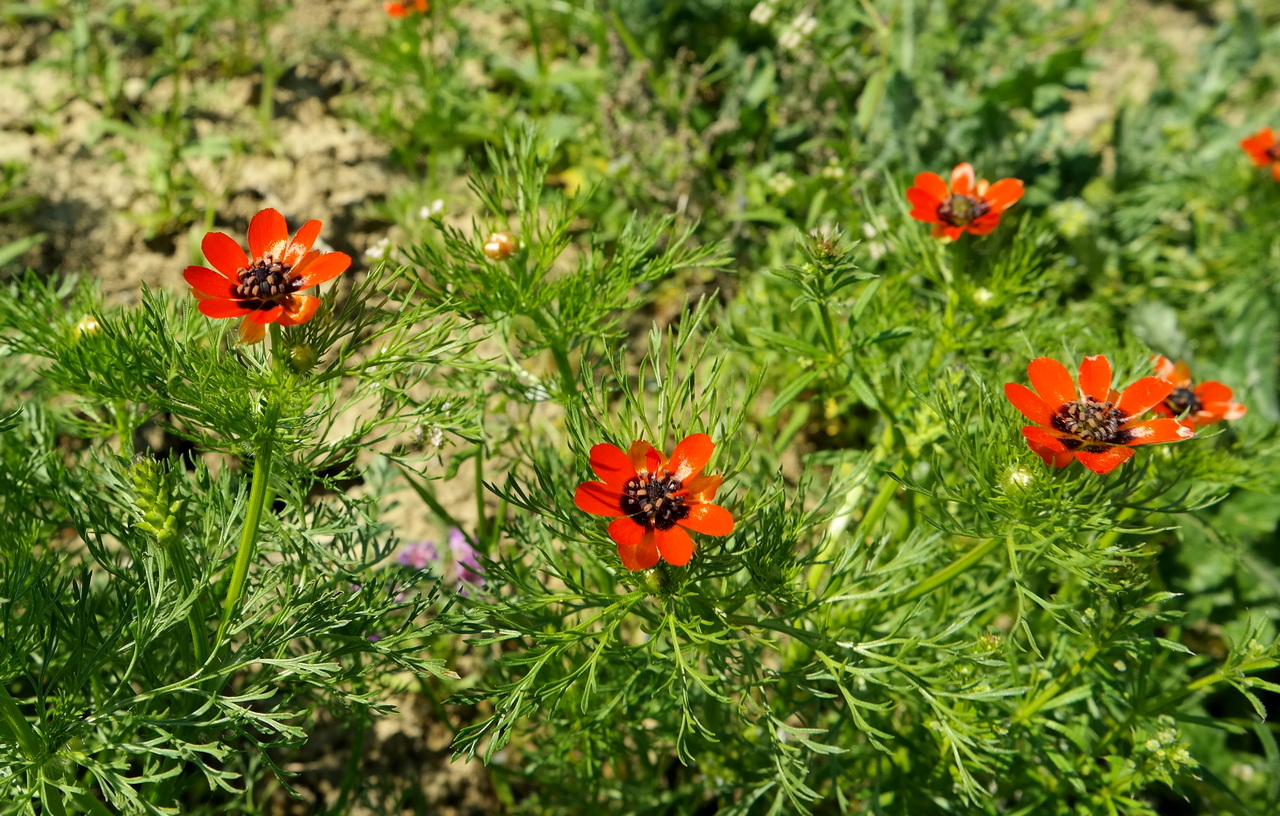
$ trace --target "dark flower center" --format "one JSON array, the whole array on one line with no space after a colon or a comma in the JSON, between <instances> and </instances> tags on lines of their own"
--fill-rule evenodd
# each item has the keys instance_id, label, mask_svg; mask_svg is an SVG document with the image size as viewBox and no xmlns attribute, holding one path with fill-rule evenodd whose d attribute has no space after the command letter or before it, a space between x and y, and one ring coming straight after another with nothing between
<instances>
[{"instance_id":1,"label":"dark flower center","mask_svg":"<svg viewBox=\"0 0 1280 816\"><path fill-rule=\"evenodd\" d=\"M1082 400L1065 403L1058 410L1051 421L1054 428L1076 438L1061 440L1071 451L1083 446L1088 452L1100 452L1108 445L1123 445L1132 440L1132 434L1119 429L1129 418L1125 413L1114 407L1110 401L1100 402L1086 396ZM1103 445L1093 445L1088 443L1103 443Z\"/></svg>"},{"instance_id":2,"label":"dark flower center","mask_svg":"<svg viewBox=\"0 0 1280 816\"><path fill-rule=\"evenodd\" d=\"M685 502L685 492L683 484L673 476L662 472L655 474L640 474L628 480L623 489L620 508L635 522L649 529L667 530L689 516L690 511Z\"/></svg>"},{"instance_id":3,"label":"dark flower center","mask_svg":"<svg viewBox=\"0 0 1280 816\"><path fill-rule=\"evenodd\" d=\"M1280 141L1277 141L1267 149L1266 154L1272 161L1280 161Z\"/></svg>"},{"instance_id":4,"label":"dark flower center","mask_svg":"<svg viewBox=\"0 0 1280 816\"><path fill-rule=\"evenodd\" d=\"M260 259L256 259L252 266L239 270L238 274L240 282L234 289L234 296L244 308L259 310L271 309L287 297L299 289L299 281L292 275L293 265L274 259L270 253Z\"/></svg>"},{"instance_id":5,"label":"dark flower center","mask_svg":"<svg viewBox=\"0 0 1280 816\"><path fill-rule=\"evenodd\" d=\"M1201 410L1202 405L1195 393L1190 388L1178 387L1173 390L1163 403L1174 415L1180 415L1186 412L1194 414Z\"/></svg>"},{"instance_id":6,"label":"dark flower center","mask_svg":"<svg viewBox=\"0 0 1280 816\"><path fill-rule=\"evenodd\" d=\"M976 200L968 196L953 194L939 205L937 215L941 221L952 226L965 226L990 212L991 208L990 204L984 201Z\"/></svg>"}]
</instances>

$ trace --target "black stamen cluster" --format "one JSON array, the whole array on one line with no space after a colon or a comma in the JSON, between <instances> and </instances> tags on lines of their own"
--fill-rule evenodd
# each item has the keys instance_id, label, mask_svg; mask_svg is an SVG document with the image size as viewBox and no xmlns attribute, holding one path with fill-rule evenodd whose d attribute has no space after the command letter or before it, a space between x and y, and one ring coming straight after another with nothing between
<instances>
[{"instance_id":1,"label":"black stamen cluster","mask_svg":"<svg viewBox=\"0 0 1280 816\"><path fill-rule=\"evenodd\" d=\"M689 509L685 502L682 483L673 476L660 473L652 476L638 475L627 481L622 492L621 509L637 523L649 529L667 530L689 516Z\"/></svg>"},{"instance_id":2,"label":"black stamen cluster","mask_svg":"<svg viewBox=\"0 0 1280 816\"><path fill-rule=\"evenodd\" d=\"M245 308L263 310L278 305L282 297L297 291L298 283L292 276L293 265L276 260L269 254L252 266L238 271L240 283L234 288L234 295Z\"/></svg>"},{"instance_id":3,"label":"black stamen cluster","mask_svg":"<svg viewBox=\"0 0 1280 816\"><path fill-rule=\"evenodd\" d=\"M1163 403L1174 415L1180 415L1186 412L1194 414L1202 410L1202 404L1192 390L1184 387L1178 387L1173 390Z\"/></svg>"},{"instance_id":4,"label":"black stamen cluster","mask_svg":"<svg viewBox=\"0 0 1280 816\"><path fill-rule=\"evenodd\" d=\"M991 209L990 204L984 201L976 201L968 196L953 194L939 206L937 213L940 220L951 226L964 226L988 213Z\"/></svg>"},{"instance_id":5,"label":"black stamen cluster","mask_svg":"<svg viewBox=\"0 0 1280 816\"><path fill-rule=\"evenodd\" d=\"M1067 403L1061 406L1052 419L1053 427L1064 433L1070 434L1084 443L1101 442L1110 445L1118 445L1127 444L1133 437L1128 431L1121 431L1120 427L1130 418L1108 401L1100 402L1086 396L1084 399Z\"/></svg>"}]
</instances>

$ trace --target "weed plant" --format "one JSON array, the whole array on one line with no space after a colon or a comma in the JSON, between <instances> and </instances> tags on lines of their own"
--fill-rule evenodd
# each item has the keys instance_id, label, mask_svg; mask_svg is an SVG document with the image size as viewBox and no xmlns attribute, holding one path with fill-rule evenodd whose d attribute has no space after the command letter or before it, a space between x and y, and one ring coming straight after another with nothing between
<instances>
[{"instance_id":1,"label":"weed plant","mask_svg":"<svg viewBox=\"0 0 1280 816\"><path fill-rule=\"evenodd\" d=\"M382 34L352 39L370 83L352 119L395 145L387 159L413 184L470 183L446 214L426 208L388 260L355 270L342 253L310 251L320 225L268 209L244 226L220 223L167 288L126 307L102 301L92 269L48 278L11 268L35 230L0 251L0 544L0 809L3 813L275 813L299 781L291 761L324 717L349 729L352 749L322 813L408 812L423 798L361 755L365 732L408 694L426 697L453 734L454 759L486 765L493 812L552 814L1273 814L1280 806L1280 756L1271 715L1280 686L1280 403L1280 185L1238 143L1274 120L1280 17L1273 6L1205 10L1203 48L1175 55L1158 35L1142 44L1161 71L1146 95L1082 137L1077 122L1139 6L1095 3L647 3L525 3L500 15L485 7L402 4ZM35 3L21 10L83 40L64 70L97 93L106 131L137 127L157 136L157 225L204 220L178 178L193 129L181 96L154 119L120 117L118 8L79 3L68 20ZM180 86L184 71L254 72L269 89L296 54L260 52L279 8L156 8L154 70ZM404 500L449 532L449 551L404 539L388 519ZM206 42L229 19L242 46L235 57Z\"/></svg>"}]
</instances>

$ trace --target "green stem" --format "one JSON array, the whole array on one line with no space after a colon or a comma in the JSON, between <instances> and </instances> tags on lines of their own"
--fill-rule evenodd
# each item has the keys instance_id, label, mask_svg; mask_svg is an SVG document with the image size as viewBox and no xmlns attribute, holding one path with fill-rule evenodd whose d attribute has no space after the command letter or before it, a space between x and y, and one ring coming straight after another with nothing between
<instances>
[{"instance_id":1,"label":"green stem","mask_svg":"<svg viewBox=\"0 0 1280 816\"><path fill-rule=\"evenodd\" d=\"M1036 698L1019 709L1012 719L1013 724L1024 724L1047 704L1060 694L1069 682L1081 674L1100 652L1101 646L1097 642L1089 647L1079 660L1069 668L1063 676L1049 684Z\"/></svg>"},{"instance_id":2,"label":"green stem","mask_svg":"<svg viewBox=\"0 0 1280 816\"><path fill-rule=\"evenodd\" d=\"M272 438L267 437L261 444L254 463L249 503L231 579L225 600L219 628L214 641L214 653L219 650L242 597L247 576L255 552L262 513L268 493L268 485L273 454Z\"/></svg>"},{"instance_id":3,"label":"green stem","mask_svg":"<svg viewBox=\"0 0 1280 816\"><path fill-rule=\"evenodd\" d=\"M131 458L135 452L133 441L132 428L129 421L127 403L123 400L115 400L114 408L117 430L120 442L121 455L126 458Z\"/></svg>"},{"instance_id":4,"label":"green stem","mask_svg":"<svg viewBox=\"0 0 1280 816\"><path fill-rule=\"evenodd\" d=\"M828 305L824 302L818 302L817 306L824 334L827 340L828 350L833 359L838 359L840 355L835 327L830 312Z\"/></svg>"},{"instance_id":5,"label":"green stem","mask_svg":"<svg viewBox=\"0 0 1280 816\"><path fill-rule=\"evenodd\" d=\"M0 725L6 728L12 741L20 747L24 755L33 762L39 762L43 757L45 750L43 742L22 713L16 702L10 695L4 686L0 684Z\"/></svg>"},{"instance_id":6,"label":"green stem","mask_svg":"<svg viewBox=\"0 0 1280 816\"><path fill-rule=\"evenodd\" d=\"M486 527L487 523L486 516L484 477L484 445L482 432L482 441L477 443L477 450L475 458L475 469L474 486L477 515L475 541L482 547L487 544Z\"/></svg>"},{"instance_id":7,"label":"green stem","mask_svg":"<svg viewBox=\"0 0 1280 816\"><path fill-rule=\"evenodd\" d=\"M953 580L987 555L999 545L1001 539L989 538L980 543L959 559L910 589L887 598L879 607L881 611L886 611L908 603L939 588Z\"/></svg>"},{"instance_id":8,"label":"green stem","mask_svg":"<svg viewBox=\"0 0 1280 816\"><path fill-rule=\"evenodd\" d=\"M24 755L36 765L36 775L39 779L40 797L45 810L55 816L63 816L66 812L62 791L55 783L61 776L58 764L48 762L47 749L43 741L26 719L15 701L4 686L0 685L0 727L9 734L12 742L18 745Z\"/></svg>"},{"instance_id":9,"label":"green stem","mask_svg":"<svg viewBox=\"0 0 1280 816\"><path fill-rule=\"evenodd\" d=\"M205 617L202 603L198 595L187 613L187 618L196 664L203 665L207 657L207 631L205 627ZM184 592L191 594L195 587L195 582L185 557L186 553L178 546L178 542L169 542L168 552L170 561Z\"/></svg>"}]
</instances>

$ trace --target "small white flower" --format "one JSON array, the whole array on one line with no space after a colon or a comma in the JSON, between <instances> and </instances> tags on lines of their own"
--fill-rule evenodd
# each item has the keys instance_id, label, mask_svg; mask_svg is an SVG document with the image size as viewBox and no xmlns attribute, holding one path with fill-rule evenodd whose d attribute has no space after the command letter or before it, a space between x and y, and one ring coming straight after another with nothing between
<instances>
[{"instance_id":1,"label":"small white flower","mask_svg":"<svg viewBox=\"0 0 1280 816\"><path fill-rule=\"evenodd\" d=\"M445 204L443 199L436 199L426 206L420 208L418 214L419 218L423 220L428 220L435 217L443 212Z\"/></svg>"},{"instance_id":2,"label":"small white flower","mask_svg":"<svg viewBox=\"0 0 1280 816\"><path fill-rule=\"evenodd\" d=\"M775 195L784 196L790 192L795 186L794 180L788 175L781 172L777 172L765 183Z\"/></svg>"},{"instance_id":3,"label":"small white flower","mask_svg":"<svg viewBox=\"0 0 1280 816\"><path fill-rule=\"evenodd\" d=\"M767 2L759 2L748 15L750 20L760 25L766 25L771 21L775 14L775 9Z\"/></svg>"},{"instance_id":4,"label":"small white flower","mask_svg":"<svg viewBox=\"0 0 1280 816\"><path fill-rule=\"evenodd\" d=\"M876 228L870 221L862 223L861 228L862 233L866 239L872 239L878 234Z\"/></svg>"},{"instance_id":5,"label":"small white flower","mask_svg":"<svg viewBox=\"0 0 1280 816\"><path fill-rule=\"evenodd\" d=\"M821 176L826 179L837 180L842 179L845 175L845 168L841 165L832 161L824 167L821 172Z\"/></svg>"},{"instance_id":6,"label":"small white flower","mask_svg":"<svg viewBox=\"0 0 1280 816\"><path fill-rule=\"evenodd\" d=\"M800 45L802 38L800 34L792 28L788 28L779 36L778 41L779 45L784 49L789 51L794 50Z\"/></svg>"},{"instance_id":7,"label":"small white flower","mask_svg":"<svg viewBox=\"0 0 1280 816\"><path fill-rule=\"evenodd\" d=\"M391 247L391 242L389 238L383 237L374 244L366 249L364 253L365 257L375 260L384 260L390 255Z\"/></svg>"},{"instance_id":8,"label":"small white flower","mask_svg":"<svg viewBox=\"0 0 1280 816\"><path fill-rule=\"evenodd\" d=\"M990 302L994 297L994 293L984 287L978 289L973 292L972 296L975 303L981 306L984 306Z\"/></svg>"}]
</instances>

